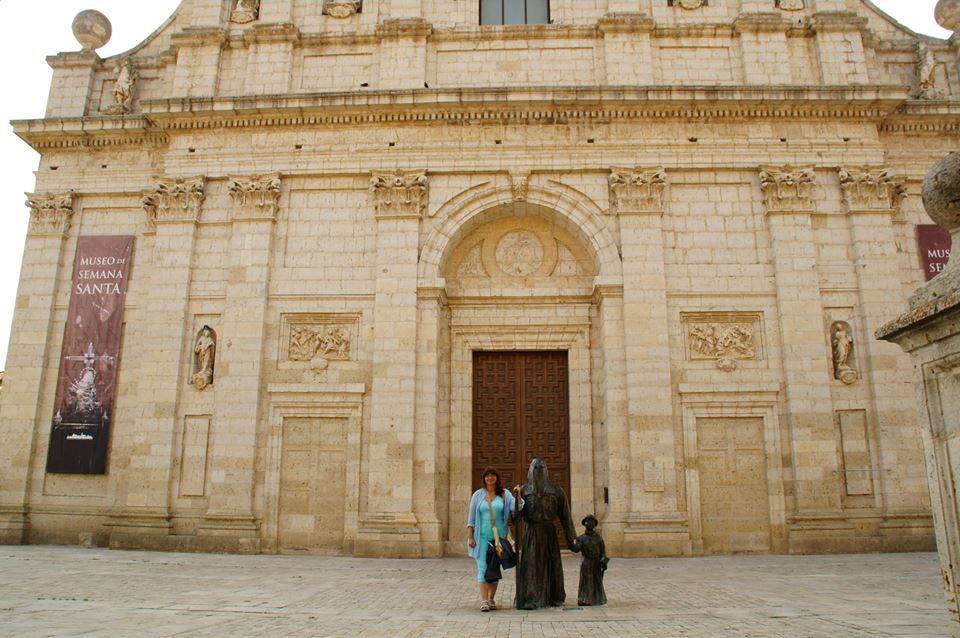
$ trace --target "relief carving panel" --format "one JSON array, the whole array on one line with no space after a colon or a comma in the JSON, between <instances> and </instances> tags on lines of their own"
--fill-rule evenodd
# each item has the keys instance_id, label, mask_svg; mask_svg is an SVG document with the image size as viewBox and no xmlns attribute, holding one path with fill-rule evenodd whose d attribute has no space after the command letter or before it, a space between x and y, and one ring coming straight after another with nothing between
<instances>
[{"instance_id":1,"label":"relief carving panel","mask_svg":"<svg viewBox=\"0 0 960 638\"><path fill-rule=\"evenodd\" d=\"M359 330L359 314L323 314L305 313L283 315L283 325L281 334L280 355L281 367L308 368L320 378L332 363L355 360Z\"/></svg>"},{"instance_id":2,"label":"relief carving panel","mask_svg":"<svg viewBox=\"0 0 960 638\"><path fill-rule=\"evenodd\" d=\"M688 357L690 361L705 360L713 360L717 368L725 372L736 370L740 361L761 359L762 347L761 313L681 313L681 318Z\"/></svg>"}]
</instances>

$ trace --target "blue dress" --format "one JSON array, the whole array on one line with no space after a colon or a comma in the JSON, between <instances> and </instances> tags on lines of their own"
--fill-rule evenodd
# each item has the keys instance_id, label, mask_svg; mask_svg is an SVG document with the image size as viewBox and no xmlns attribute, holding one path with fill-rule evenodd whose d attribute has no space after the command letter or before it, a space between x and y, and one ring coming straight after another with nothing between
<instances>
[{"instance_id":1,"label":"blue dress","mask_svg":"<svg viewBox=\"0 0 960 638\"><path fill-rule=\"evenodd\" d=\"M490 502L485 497L479 507L478 518L475 537L477 541L478 552L476 558L478 570L477 581L483 584L487 565L487 547L494 539L490 516ZM506 538L507 530L503 522L503 514L504 502L502 496L498 496L492 501L494 517L497 522L498 531L500 538Z\"/></svg>"}]
</instances>

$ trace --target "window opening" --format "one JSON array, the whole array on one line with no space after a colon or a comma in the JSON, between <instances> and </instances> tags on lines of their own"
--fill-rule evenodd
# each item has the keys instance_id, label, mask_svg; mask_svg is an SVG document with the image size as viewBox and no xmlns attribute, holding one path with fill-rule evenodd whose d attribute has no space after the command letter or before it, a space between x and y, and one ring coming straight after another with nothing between
<instances>
[{"instance_id":1,"label":"window opening","mask_svg":"<svg viewBox=\"0 0 960 638\"><path fill-rule=\"evenodd\" d=\"M549 0L480 0L480 25L545 24L550 23Z\"/></svg>"}]
</instances>

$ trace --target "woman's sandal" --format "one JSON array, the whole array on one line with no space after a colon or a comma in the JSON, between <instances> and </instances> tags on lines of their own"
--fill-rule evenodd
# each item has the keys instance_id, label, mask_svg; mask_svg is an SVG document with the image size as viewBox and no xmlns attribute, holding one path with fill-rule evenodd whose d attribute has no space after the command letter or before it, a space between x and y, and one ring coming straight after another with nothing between
<instances>
[{"instance_id":1,"label":"woman's sandal","mask_svg":"<svg viewBox=\"0 0 960 638\"><path fill-rule=\"evenodd\" d=\"M480 607L480 611L483 612L487 612L491 611L490 601L484 600L481 603Z\"/></svg>"}]
</instances>

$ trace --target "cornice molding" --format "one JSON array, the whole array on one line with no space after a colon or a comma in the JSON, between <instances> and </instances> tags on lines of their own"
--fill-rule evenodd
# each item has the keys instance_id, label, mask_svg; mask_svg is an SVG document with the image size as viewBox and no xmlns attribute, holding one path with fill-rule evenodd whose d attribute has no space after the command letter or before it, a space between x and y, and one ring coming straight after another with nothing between
<instances>
[{"instance_id":1,"label":"cornice molding","mask_svg":"<svg viewBox=\"0 0 960 638\"><path fill-rule=\"evenodd\" d=\"M627 13L610 13L606 14L599 19L597 25L598 30L603 34L614 33L649 33L653 31L656 25L656 20L643 13Z\"/></svg>"},{"instance_id":2,"label":"cornice molding","mask_svg":"<svg viewBox=\"0 0 960 638\"><path fill-rule=\"evenodd\" d=\"M243 31L242 39L246 45L269 43L295 43L299 41L301 36L299 28L294 23L257 23Z\"/></svg>"}]
</instances>

